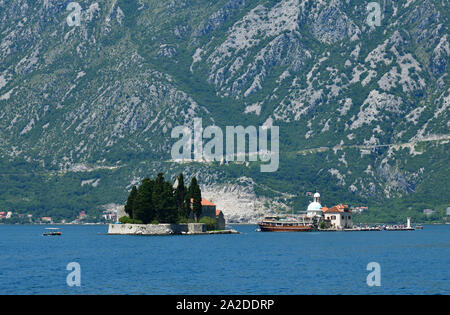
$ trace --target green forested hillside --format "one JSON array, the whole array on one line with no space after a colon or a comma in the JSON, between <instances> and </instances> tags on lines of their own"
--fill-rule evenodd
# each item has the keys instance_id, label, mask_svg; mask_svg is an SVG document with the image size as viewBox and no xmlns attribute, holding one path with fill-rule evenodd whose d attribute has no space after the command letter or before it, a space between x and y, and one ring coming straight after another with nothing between
<instances>
[{"instance_id":1,"label":"green forested hillside","mask_svg":"<svg viewBox=\"0 0 450 315\"><path fill-rule=\"evenodd\" d=\"M440 216L427 218L439 220L450 205L449 174L450 118L448 2L435 0L381 1L381 25L367 25L367 1L253 0L186 1L132 0L77 1L81 9L80 26L68 25L68 1L2 0L0 4L0 209L73 219L80 210L98 214L104 204L124 204L130 188L147 176L153 177L161 171L172 181L179 172L197 177L204 186L201 191L221 207L227 217L249 221L269 211L302 211L310 201L305 192L320 190L323 203L329 206L341 202L352 206L369 205L369 213L360 216L360 220L403 220L407 214L424 221L422 210L428 208L440 211ZM195 117L203 118L203 126L276 126L280 127L280 165L275 173L261 173L259 163L176 163L171 160L171 130L178 125L192 126Z\"/></svg>"}]
</instances>

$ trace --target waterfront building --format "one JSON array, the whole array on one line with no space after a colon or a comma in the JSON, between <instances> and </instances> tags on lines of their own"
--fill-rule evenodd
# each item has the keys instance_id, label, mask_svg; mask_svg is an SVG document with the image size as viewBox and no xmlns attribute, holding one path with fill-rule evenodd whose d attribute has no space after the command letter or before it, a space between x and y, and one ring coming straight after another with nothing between
<instances>
[{"instance_id":1,"label":"waterfront building","mask_svg":"<svg viewBox=\"0 0 450 315\"><path fill-rule=\"evenodd\" d=\"M350 210L348 206L340 204L330 208L323 208L324 221L329 221L331 228L340 230L354 227L353 226L352 215Z\"/></svg>"},{"instance_id":2,"label":"waterfront building","mask_svg":"<svg viewBox=\"0 0 450 315\"><path fill-rule=\"evenodd\" d=\"M52 223L52 218L50 217L41 217L41 221L44 222L48 223Z\"/></svg>"},{"instance_id":3,"label":"waterfront building","mask_svg":"<svg viewBox=\"0 0 450 315\"><path fill-rule=\"evenodd\" d=\"M81 211L79 214L78 219L80 221L85 219L86 217L87 219L87 215L85 211Z\"/></svg>"},{"instance_id":4,"label":"waterfront building","mask_svg":"<svg viewBox=\"0 0 450 315\"><path fill-rule=\"evenodd\" d=\"M113 210L106 210L104 211L103 212L103 218L107 221L114 221L118 220L117 215L117 213Z\"/></svg>"}]
</instances>

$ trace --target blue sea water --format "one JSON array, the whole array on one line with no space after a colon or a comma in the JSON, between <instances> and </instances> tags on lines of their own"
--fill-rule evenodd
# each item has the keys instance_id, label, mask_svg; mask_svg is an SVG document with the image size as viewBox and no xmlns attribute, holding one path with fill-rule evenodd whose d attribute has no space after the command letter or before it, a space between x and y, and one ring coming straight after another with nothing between
<instances>
[{"instance_id":1,"label":"blue sea water","mask_svg":"<svg viewBox=\"0 0 450 315\"><path fill-rule=\"evenodd\" d=\"M255 232L256 226L233 226L243 234L235 235L180 236L108 236L106 225L90 226L61 226L62 237L43 237L44 226L16 226L0 225L0 294L450 294L450 225L426 225L422 231L397 232L267 233ZM365 269L370 262L378 262L381 267L381 287L369 287L365 281L370 272ZM70 262L78 262L81 267L81 287L69 287L66 282L66 277L71 271L65 269Z\"/></svg>"}]
</instances>

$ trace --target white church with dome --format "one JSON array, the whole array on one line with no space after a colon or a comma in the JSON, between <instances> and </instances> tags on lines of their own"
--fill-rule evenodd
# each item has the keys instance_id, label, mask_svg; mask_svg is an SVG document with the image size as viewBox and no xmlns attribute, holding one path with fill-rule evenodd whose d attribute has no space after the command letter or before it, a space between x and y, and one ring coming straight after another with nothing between
<instances>
[{"instance_id":1,"label":"white church with dome","mask_svg":"<svg viewBox=\"0 0 450 315\"><path fill-rule=\"evenodd\" d=\"M324 222L327 227L333 230L351 229L353 226L351 211L347 205L339 204L330 208L321 205L320 200L321 196L317 191L313 196L313 200L308 206L305 217L312 221L315 221L319 223Z\"/></svg>"},{"instance_id":2,"label":"white church with dome","mask_svg":"<svg viewBox=\"0 0 450 315\"><path fill-rule=\"evenodd\" d=\"M322 206L320 202L320 194L317 192L316 192L313 197L313 202L312 202L308 205L307 212L307 217L313 218L314 217L322 217L323 213L322 208Z\"/></svg>"}]
</instances>

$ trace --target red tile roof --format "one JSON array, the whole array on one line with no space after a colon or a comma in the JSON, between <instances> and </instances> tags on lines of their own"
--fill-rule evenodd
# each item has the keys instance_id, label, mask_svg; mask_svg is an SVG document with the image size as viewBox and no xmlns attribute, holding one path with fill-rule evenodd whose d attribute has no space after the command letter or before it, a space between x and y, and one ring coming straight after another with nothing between
<instances>
[{"instance_id":1,"label":"red tile roof","mask_svg":"<svg viewBox=\"0 0 450 315\"><path fill-rule=\"evenodd\" d=\"M323 213L341 213L346 211L344 210L348 210L348 206L341 204L334 206L328 209L328 208L324 207L321 209L325 212Z\"/></svg>"},{"instance_id":2,"label":"red tile roof","mask_svg":"<svg viewBox=\"0 0 450 315\"><path fill-rule=\"evenodd\" d=\"M204 206L216 206L216 205L212 203L208 200L204 198L202 198L201 205ZM191 203L193 202L193 198L190 199Z\"/></svg>"},{"instance_id":3,"label":"red tile roof","mask_svg":"<svg viewBox=\"0 0 450 315\"><path fill-rule=\"evenodd\" d=\"M202 198L202 203L201 201L202 206L217 206L208 200L203 198Z\"/></svg>"},{"instance_id":4,"label":"red tile roof","mask_svg":"<svg viewBox=\"0 0 450 315\"><path fill-rule=\"evenodd\" d=\"M216 216L218 216L223 212L221 210L216 210Z\"/></svg>"}]
</instances>

